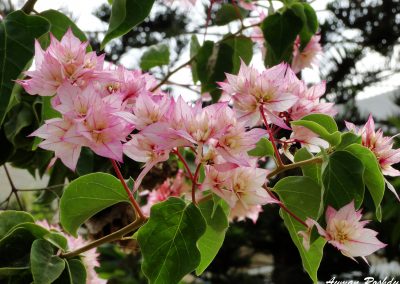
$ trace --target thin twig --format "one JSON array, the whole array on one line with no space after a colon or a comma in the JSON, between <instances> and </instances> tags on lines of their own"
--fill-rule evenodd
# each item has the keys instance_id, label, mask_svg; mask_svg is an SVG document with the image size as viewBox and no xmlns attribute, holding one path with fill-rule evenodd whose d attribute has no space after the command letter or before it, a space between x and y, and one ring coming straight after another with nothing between
<instances>
[{"instance_id":1,"label":"thin twig","mask_svg":"<svg viewBox=\"0 0 400 284\"><path fill-rule=\"evenodd\" d=\"M272 171L268 174L267 178L271 178L276 175L282 172L292 169L300 167L307 165L314 164L322 163L323 162L323 158L321 157L314 157L314 158L290 164L281 166L282 167L277 167L276 169Z\"/></svg>"},{"instance_id":2,"label":"thin twig","mask_svg":"<svg viewBox=\"0 0 400 284\"><path fill-rule=\"evenodd\" d=\"M20 210L24 210L23 204L22 203L19 197L17 188L15 186L12 179L7 167L6 167L5 163L3 166L5 170L7 178L8 178L9 183L11 187L11 194L14 194L16 198L17 203L20 209ZM10 195L9 197L11 197Z\"/></svg>"},{"instance_id":3,"label":"thin twig","mask_svg":"<svg viewBox=\"0 0 400 284\"><path fill-rule=\"evenodd\" d=\"M37 1L38 0L28 0L21 9L21 10L27 14L30 14L32 12Z\"/></svg>"}]
</instances>

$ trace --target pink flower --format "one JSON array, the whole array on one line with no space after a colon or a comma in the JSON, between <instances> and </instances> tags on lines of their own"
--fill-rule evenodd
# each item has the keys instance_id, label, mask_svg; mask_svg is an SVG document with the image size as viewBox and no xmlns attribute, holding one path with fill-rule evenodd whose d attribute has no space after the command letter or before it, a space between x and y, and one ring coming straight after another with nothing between
<instances>
[{"instance_id":1,"label":"pink flower","mask_svg":"<svg viewBox=\"0 0 400 284\"><path fill-rule=\"evenodd\" d=\"M322 52L322 48L319 42L320 40L320 35L314 35L308 43L303 50L300 50L300 37L298 36L295 42L293 52L293 57L291 66L294 72L296 73L300 72L303 68L311 67L317 63L318 59L317 60L318 55Z\"/></svg>"},{"instance_id":2,"label":"pink flower","mask_svg":"<svg viewBox=\"0 0 400 284\"><path fill-rule=\"evenodd\" d=\"M86 269L86 284L103 284L107 283L107 280L99 278L95 270L95 267L99 267L100 263L98 261L99 254L96 250L96 248L94 248L84 252L80 255L83 263ZM45 220L36 221L36 224L40 225L48 230L55 231L59 233L64 236L67 240L69 252L75 250L87 244L87 241L85 240L79 235L77 239L63 232L58 225L50 224Z\"/></svg>"},{"instance_id":3,"label":"pink flower","mask_svg":"<svg viewBox=\"0 0 400 284\"><path fill-rule=\"evenodd\" d=\"M379 129L375 132L375 124L372 115L370 115L367 122L363 127L359 128L350 122L346 122L346 126L349 130L354 131L354 133L361 136L362 140L362 145L370 149L375 155L380 165L383 174L390 176L400 176L400 171L393 168L392 165L400 162L400 149L393 149L393 143L394 145L393 137L387 137L383 135L383 130ZM386 181L390 190L395 194L398 200L400 199L393 186L392 186Z\"/></svg>"},{"instance_id":4,"label":"pink flower","mask_svg":"<svg viewBox=\"0 0 400 284\"><path fill-rule=\"evenodd\" d=\"M317 113L325 114L331 116L336 115L337 111L334 107L334 103L328 103L319 101L321 97L325 92L326 88L326 84L324 81L320 83L309 88L307 88L304 82L299 80L293 86L293 91L298 97L297 102L292 106L288 112L292 120L298 120L305 116L310 114Z\"/></svg>"},{"instance_id":5,"label":"pink flower","mask_svg":"<svg viewBox=\"0 0 400 284\"><path fill-rule=\"evenodd\" d=\"M341 251L343 255L354 259L354 257L360 257L368 263L365 257L386 246L386 244L382 243L376 238L377 232L363 227L370 221L360 221L361 217L362 217L361 210L356 211L354 205L354 200L337 211L329 205L326 211L326 220L327 226L325 230L315 221L311 219L307 219L307 223L310 227L308 231L310 232L310 229L314 224L317 228L319 234L323 237L331 244ZM305 232L301 232L301 236L305 234Z\"/></svg>"},{"instance_id":6,"label":"pink flower","mask_svg":"<svg viewBox=\"0 0 400 284\"><path fill-rule=\"evenodd\" d=\"M322 139L316 134L310 130L304 127L300 126L292 126L293 131L290 137L290 138L295 140L297 142L301 143L302 146L306 148L311 152L317 153L321 151L320 147L324 148L325 149L329 147L329 143L326 141Z\"/></svg>"},{"instance_id":7,"label":"pink flower","mask_svg":"<svg viewBox=\"0 0 400 284\"><path fill-rule=\"evenodd\" d=\"M72 170L75 170L79 157L81 149L81 146L85 144L85 138L80 137L74 124L71 120L58 118L45 121L45 124L35 131L29 136L35 136L45 139L38 146L44 149L56 152L55 153L55 157L60 158L65 165ZM69 140L71 137L75 137L74 142L70 142Z\"/></svg>"},{"instance_id":8,"label":"pink flower","mask_svg":"<svg viewBox=\"0 0 400 284\"><path fill-rule=\"evenodd\" d=\"M253 221L254 225L257 222L259 215L263 210L261 205L255 205L244 207L242 203L239 202L235 204L235 206L231 209L229 217L230 222L231 221L235 220L239 221L243 221L247 218Z\"/></svg>"},{"instance_id":9,"label":"pink flower","mask_svg":"<svg viewBox=\"0 0 400 284\"><path fill-rule=\"evenodd\" d=\"M232 96L234 109L238 115L240 121L244 121L247 126L254 126L258 124L261 117L259 108L262 106L266 115L268 122L278 125L279 127L289 129L289 128L279 116L279 113L286 111L296 102L298 98L290 92L289 88L293 76L295 76L286 63L265 70L261 73L251 67L249 67L242 61L238 75L226 74L227 78L227 82L221 82L219 83L223 90Z\"/></svg>"},{"instance_id":10,"label":"pink flower","mask_svg":"<svg viewBox=\"0 0 400 284\"><path fill-rule=\"evenodd\" d=\"M137 178L134 185L134 192L138 189L144 177L157 163L165 161L169 158L169 151L163 150L149 138L141 133L132 135L132 139L128 142L123 145L123 153L133 160L139 162L145 163L144 169L141 172Z\"/></svg>"}]
</instances>

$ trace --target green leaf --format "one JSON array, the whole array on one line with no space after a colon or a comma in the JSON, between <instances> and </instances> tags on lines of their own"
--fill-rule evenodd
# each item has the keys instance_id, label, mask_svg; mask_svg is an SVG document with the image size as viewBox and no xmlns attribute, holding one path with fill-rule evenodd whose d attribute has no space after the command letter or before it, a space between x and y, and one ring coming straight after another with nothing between
<instances>
[{"instance_id":1,"label":"green leaf","mask_svg":"<svg viewBox=\"0 0 400 284\"><path fill-rule=\"evenodd\" d=\"M207 224L205 233L202 235L198 241L198 247L200 251L201 259L200 263L196 270L196 274L199 275L203 273L213 260L217 254L223 243L225 238L225 234L228 228L229 224L228 217L229 211L225 212L219 200L214 209L215 204L213 199L208 200L199 204L199 208Z\"/></svg>"},{"instance_id":2,"label":"green leaf","mask_svg":"<svg viewBox=\"0 0 400 284\"><path fill-rule=\"evenodd\" d=\"M32 233L24 228L16 228L10 232L0 240L0 267L13 266L11 267L25 266L29 264L29 256L31 245L35 238Z\"/></svg>"},{"instance_id":3,"label":"green leaf","mask_svg":"<svg viewBox=\"0 0 400 284\"><path fill-rule=\"evenodd\" d=\"M137 25L141 23L149 14L151 10L155 0L114 0L112 5L112 9L111 14L108 30L101 44L101 49L105 48L104 47L111 39L119 37L125 34Z\"/></svg>"},{"instance_id":4,"label":"green leaf","mask_svg":"<svg viewBox=\"0 0 400 284\"><path fill-rule=\"evenodd\" d=\"M304 176L307 176L311 178L316 182L319 184L321 183L321 165L319 164L311 164L300 167ZM311 153L305 148L302 148L297 151L296 152L294 156L294 162L298 162L314 158L314 155Z\"/></svg>"},{"instance_id":5,"label":"green leaf","mask_svg":"<svg viewBox=\"0 0 400 284\"><path fill-rule=\"evenodd\" d=\"M28 213L21 211L8 210L6 211L1 211L0 214L0 240L14 227L19 224L28 222L33 223L35 222L33 217Z\"/></svg>"},{"instance_id":6,"label":"green leaf","mask_svg":"<svg viewBox=\"0 0 400 284\"><path fill-rule=\"evenodd\" d=\"M87 276L86 269L84 265L81 260L75 259L69 259L66 263L70 273L71 279L71 283L74 284L85 284Z\"/></svg>"},{"instance_id":7,"label":"green leaf","mask_svg":"<svg viewBox=\"0 0 400 284\"><path fill-rule=\"evenodd\" d=\"M290 8L298 17L302 19L303 22L303 26L300 32L301 48L302 49L305 47L310 40L313 35L317 32L318 28L318 21L316 13L314 9L307 3L294 3Z\"/></svg>"},{"instance_id":8,"label":"green leaf","mask_svg":"<svg viewBox=\"0 0 400 284\"><path fill-rule=\"evenodd\" d=\"M287 208L303 221L308 217L317 220L321 214L322 204L322 192L321 188L313 179L306 177L291 176L280 180L275 186L274 188L281 200ZM323 238L320 237L312 243L308 251L305 249L302 243L302 237L297 233L306 229L305 227L284 211L281 209L280 213L284 220L285 225L288 230L293 241L299 251L304 268L315 283L318 281L317 276L317 272L323 256L323 248L326 242Z\"/></svg>"},{"instance_id":9,"label":"green leaf","mask_svg":"<svg viewBox=\"0 0 400 284\"><path fill-rule=\"evenodd\" d=\"M288 9L282 13L278 12L275 13L266 17L261 25L262 32L267 43L267 54L271 53L273 56L273 58L266 57L266 65L269 66L277 64L283 61L289 62L292 55L293 45L296 38L299 33L302 29L303 23L302 19L297 16L294 12Z\"/></svg>"},{"instance_id":10,"label":"green leaf","mask_svg":"<svg viewBox=\"0 0 400 284\"><path fill-rule=\"evenodd\" d=\"M244 9L239 7L231 4L223 4L220 9L216 12L215 19L215 24L219 26L225 25L235 20L237 20L241 18L246 17L247 13L248 12Z\"/></svg>"},{"instance_id":11,"label":"green leaf","mask_svg":"<svg viewBox=\"0 0 400 284\"><path fill-rule=\"evenodd\" d=\"M322 178L325 190L324 203L338 209L354 200L356 209L359 208L362 203L365 189L363 180L364 170L364 165L358 158L346 151L337 151L329 156L327 163L323 169Z\"/></svg>"},{"instance_id":12,"label":"green leaf","mask_svg":"<svg viewBox=\"0 0 400 284\"><path fill-rule=\"evenodd\" d=\"M341 141L341 135L337 127L336 123L332 117L322 114L312 114L302 118L299 120L290 122L292 125L305 127L317 134L323 139L327 141L332 145L338 145Z\"/></svg>"},{"instance_id":13,"label":"green leaf","mask_svg":"<svg viewBox=\"0 0 400 284\"><path fill-rule=\"evenodd\" d=\"M256 147L248 152L249 155L251 156L262 157L269 156L273 157L274 155L274 151L273 146L271 141L270 141L266 138L262 138L256 143Z\"/></svg>"},{"instance_id":14,"label":"green leaf","mask_svg":"<svg viewBox=\"0 0 400 284\"><path fill-rule=\"evenodd\" d=\"M43 236L43 239L47 240L49 242L53 245L65 251L68 249L68 242L66 238L60 233L59 232L49 231L51 232Z\"/></svg>"},{"instance_id":15,"label":"green leaf","mask_svg":"<svg viewBox=\"0 0 400 284\"><path fill-rule=\"evenodd\" d=\"M0 73L0 126L3 122L9 105L12 100L11 96L14 84L14 82L25 68L32 58L34 51L34 39L39 37L48 31L50 26L47 20L39 16L29 16L19 10L6 15L8 16L2 21L0 21L0 64L1 68Z\"/></svg>"},{"instance_id":16,"label":"green leaf","mask_svg":"<svg viewBox=\"0 0 400 284\"><path fill-rule=\"evenodd\" d=\"M342 150L349 146L353 144L361 144L362 141L361 136L359 136L351 132L346 132L341 135L341 140L340 144L336 146L337 151L338 150Z\"/></svg>"},{"instance_id":17,"label":"green leaf","mask_svg":"<svg viewBox=\"0 0 400 284\"><path fill-rule=\"evenodd\" d=\"M385 182L384 177L381 171L380 166L376 157L372 151L362 145L354 144L345 148L345 152L346 150L356 157L364 164L365 170L363 175L364 181L370 193L375 205L376 209L376 215L378 220L381 221L382 215L380 204L383 198L385 189Z\"/></svg>"},{"instance_id":18,"label":"green leaf","mask_svg":"<svg viewBox=\"0 0 400 284\"><path fill-rule=\"evenodd\" d=\"M190 43L190 58L194 58L198 53L201 47L197 37L196 35L192 35ZM195 83L199 80L197 72L197 65L196 60L193 60L191 64L191 69L193 82Z\"/></svg>"},{"instance_id":19,"label":"green leaf","mask_svg":"<svg viewBox=\"0 0 400 284\"><path fill-rule=\"evenodd\" d=\"M60 202L60 221L64 229L70 234L76 237L77 235L77 229L88 219L100 211L117 203L122 202L129 202L128 196L118 179L111 175L104 173L95 173L86 175L72 181L65 190Z\"/></svg>"},{"instance_id":20,"label":"green leaf","mask_svg":"<svg viewBox=\"0 0 400 284\"><path fill-rule=\"evenodd\" d=\"M233 68L231 72L231 73L235 74L239 71L241 64L241 59L244 63L249 64L253 56L253 42L250 38L243 36L238 36L224 40L224 42L230 46L233 50L232 61L233 59Z\"/></svg>"},{"instance_id":21,"label":"green leaf","mask_svg":"<svg viewBox=\"0 0 400 284\"><path fill-rule=\"evenodd\" d=\"M159 66L165 65L169 64L170 56L169 48L168 45L164 44L160 44L158 45L150 46L144 53L141 58L140 67L144 70L148 70L154 67Z\"/></svg>"},{"instance_id":22,"label":"green leaf","mask_svg":"<svg viewBox=\"0 0 400 284\"><path fill-rule=\"evenodd\" d=\"M206 223L199 209L192 203L187 204L181 199L172 197L167 200L152 207L149 220L138 232L138 240L143 256L142 270L151 283L177 283L188 273L192 272L200 263L201 256L196 244L199 239L204 233L206 229Z\"/></svg>"},{"instance_id":23,"label":"green leaf","mask_svg":"<svg viewBox=\"0 0 400 284\"><path fill-rule=\"evenodd\" d=\"M56 255L54 255L54 247L48 242L44 240L35 240L32 245L31 252L31 269L33 277L35 284L49 284L56 280L60 276L63 271L65 267L65 263L63 259Z\"/></svg>"},{"instance_id":24,"label":"green leaf","mask_svg":"<svg viewBox=\"0 0 400 284\"><path fill-rule=\"evenodd\" d=\"M26 267L4 267L0 268L0 279L2 279L5 277L16 275L17 275L24 272L24 271L29 270L29 266L24 266Z\"/></svg>"},{"instance_id":25,"label":"green leaf","mask_svg":"<svg viewBox=\"0 0 400 284\"><path fill-rule=\"evenodd\" d=\"M41 11L40 15L48 20L51 24L50 28L50 32L60 41L70 27L74 35L82 41L88 41L86 36L71 19L64 14L58 11L50 9L42 12ZM48 33L40 39L43 48L46 48L50 43L50 37ZM90 44L88 47L88 51L92 50L91 49Z\"/></svg>"}]
</instances>

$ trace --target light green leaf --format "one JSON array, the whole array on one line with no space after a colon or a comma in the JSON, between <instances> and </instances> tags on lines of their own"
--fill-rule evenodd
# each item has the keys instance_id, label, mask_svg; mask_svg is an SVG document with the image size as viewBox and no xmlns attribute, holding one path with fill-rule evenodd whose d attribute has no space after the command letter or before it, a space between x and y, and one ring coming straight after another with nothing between
<instances>
[{"instance_id":1,"label":"light green leaf","mask_svg":"<svg viewBox=\"0 0 400 284\"><path fill-rule=\"evenodd\" d=\"M321 165L319 164L311 164L300 167L304 176L307 176L311 178L316 182L319 184L321 183ZM310 153L306 148L302 148L297 151L296 152L294 156L294 161L297 162L307 160L315 157L312 153Z\"/></svg>"},{"instance_id":2,"label":"light green leaf","mask_svg":"<svg viewBox=\"0 0 400 284\"><path fill-rule=\"evenodd\" d=\"M365 189L363 180L364 170L364 165L358 158L346 151L337 151L330 155L328 161L323 169L322 178L325 190L325 195L324 200L326 205L330 205L337 209L338 209L349 203L353 200L355 201L355 207L359 208L362 203Z\"/></svg>"},{"instance_id":3,"label":"light green leaf","mask_svg":"<svg viewBox=\"0 0 400 284\"><path fill-rule=\"evenodd\" d=\"M6 211L1 211L0 214L0 240L14 227L19 224L28 222L33 223L35 222L33 217L28 213L21 211L8 210Z\"/></svg>"},{"instance_id":4,"label":"light green leaf","mask_svg":"<svg viewBox=\"0 0 400 284\"><path fill-rule=\"evenodd\" d=\"M361 144L361 136L359 136L351 132L346 132L342 134L341 139L341 143L338 145L336 147L337 150L342 150L349 146L353 144Z\"/></svg>"},{"instance_id":5,"label":"light green leaf","mask_svg":"<svg viewBox=\"0 0 400 284\"><path fill-rule=\"evenodd\" d=\"M77 229L88 219L98 212L119 202L129 202L128 196L118 179L111 175L104 173L94 173L92 174L86 175L72 181L65 190L60 202L60 220L63 227L67 232L74 236L77 236Z\"/></svg>"},{"instance_id":6,"label":"light green leaf","mask_svg":"<svg viewBox=\"0 0 400 284\"><path fill-rule=\"evenodd\" d=\"M142 270L151 284L156 283L177 283L188 273L192 272L200 263L200 253L197 247L197 243L200 237L205 233L206 227L206 223L199 209L193 203L187 204L182 200L178 198L173 197L161 203L154 205L151 209L150 217L147 223L139 229L137 238L142 252L143 258Z\"/></svg>"},{"instance_id":7,"label":"light green leaf","mask_svg":"<svg viewBox=\"0 0 400 284\"><path fill-rule=\"evenodd\" d=\"M31 269L33 277L35 284L49 284L56 280L60 276L63 271L65 267L65 261L58 256L54 254L54 247L48 242L44 240L35 240L32 245L31 252Z\"/></svg>"},{"instance_id":8,"label":"light green leaf","mask_svg":"<svg viewBox=\"0 0 400 284\"><path fill-rule=\"evenodd\" d=\"M148 70L154 67L159 66L165 65L169 64L170 56L169 48L168 45L164 44L159 44L161 45L155 45L148 48L144 53L141 58L140 67L144 70Z\"/></svg>"},{"instance_id":9,"label":"light green leaf","mask_svg":"<svg viewBox=\"0 0 400 284\"><path fill-rule=\"evenodd\" d=\"M345 148L345 151L347 151L358 158L364 165L365 169L363 176L365 184L369 191L374 202L376 209L376 215L378 220L381 221L382 215L380 204L383 198L385 189L385 182L384 177L381 171L380 166L376 157L372 151L362 145L354 144Z\"/></svg>"},{"instance_id":10,"label":"light green leaf","mask_svg":"<svg viewBox=\"0 0 400 284\"><path fill-rule=\"evenodd\" d=\"M276 191L284 205L288 208L298 217L304 221L308 218L311 218L317 220L321 214L322 204L322 189L313 179L306 177L291 176L280 180L275 186L274 189ZM315 284L318 280L317 277L317 272L323 256L323 248L326 242L323 238L320 237L312 243L308 251L305 249L302 243L302 237L297 233L306 229L305 227L284 211L281 208L280 215L283 217L286 228L287 228L294 243L298 249L301 257L304 269L305 269Z\"/></svg>"},{"instance_id":11,"label":"light green leaf","mask_svg":"<svg viewBox=\"0 0 400 284\"><path fill-rule=\"evenodd\" d=\"M269 156L273 157L274 155L274 151L273 146L271 141L270 141L266 138L262 138L256 143L256 147L248 152L249 155L251 156L262 157Z\"/></svg>"},{"instance_id":12,"label":"light green leaf","mask_svg":"<svg viewBox=\"0 0 400 284\"><path fill-rule=\"evenodd\" d=\"M202 235L198 241L198 247L200 251L201 259L200 263L196 270L196 274L199 275L203 273L213 260L217 254L223 243L225 238L225 234L227 230L229 225L228 218L229 211L225 212L223 207L221 205L219 200L214 208L215 203L213 199L208 200L199 204L199 208L205 220L207 225L205 233Z\"/></svg>"},{"instance_id":13,"label":"light green leaf","mask_svg":"<svg viewBox=\"0 0 400 284\"><path fill-rule=\"evenodd\" d=\"M12 100L11 95L15 81L33 57L34 49L34 39L39 37L50 29L50 25L47 20L39 16L29 16L19 10L9 14L3 21L0 21L0 84L0 125L2 124L6 114L6 110L9 109L9 105Z\"/></svg>"},{"instance_id":14,"label":"light green leaf","mask_svg":"<svg viewBox=\"0 0 400 284\"><path fill-rule=\"evenodd\" d=\"M323 114L311 114L301 118L301 120L312 121L317 123L326 129L330 134L334 133L339 130L338 129L337 125L334 119L330 116Z\"/></svg>"},{"instance_id":15,"label":"light green leaf","mask_svg":"<svg viewBox=\"0 0 400 284\"><path fill-rule=\"evenodd\" d=\"M111 39L119 37L125 34L137 25L141 23L149 14L151 10L155 0L114 0L112 5L112 9L111 14L108 30L101 44L101 49L105 48L104 47Z\"/></svg>"}]
</instances>

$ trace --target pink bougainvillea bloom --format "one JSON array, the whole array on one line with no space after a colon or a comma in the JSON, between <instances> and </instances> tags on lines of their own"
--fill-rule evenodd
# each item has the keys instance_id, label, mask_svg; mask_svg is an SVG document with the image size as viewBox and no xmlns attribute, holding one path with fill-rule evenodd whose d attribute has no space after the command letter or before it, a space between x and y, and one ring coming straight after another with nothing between
<instances>
[{"instance_id":1,"label":"pink bougainvillea bloom","mask_svg":"<svg viewBox=\"0 0 400 284\"><path fill-rule=\"evenodd\" d=\"M252 3L254 2L250 0L239 0L238 3L240 6L241 7L245 9L250 11L255 9L256 6Z\"/></svg>"},{"instance_id":2,"label":"pink bougainvillea bloom","mask_svg":"<svg viewBox=\"0 0 400 284\"><path fill-rule=\"evenodd\" d=\"M232 207L229 216L229 220L231 221L235 220L239 221L243 221L247 218L253 221L254 225L257 222L259 215L263 210L261 205L253 205L245 207L241 202L237 202L233 208Z\"/></svg>"},{"instance_id":3,"label":"pink bougainvillea bloom","mask_svg":"<svg viewBox=\"0 0 400 284\"><path fill-rule=\"evenodd\" d=\"M337 211L329 205L326 211L326 229L324 229L315 221L311 219L307 219L307 223L310 227L307 232L301 232L300 234L304 236L304 234L309 235L310 229L314 224L317 228L319 234L323 237L331 244L341 251L343 255L354 259L354 257L360 257L367 262L365 257L386 246L386 244L382 243L376 238L377 232L363 227L370 221L360 221L361 217L362 217L361 210L356 211L354 205L354 200ZM310 247L306 243L306 247Z\"/></svg>"},{"instance_id":4,"label":"pink bougainvillea bloom","mask_svg":"<svg viewBox=\"0 0 400 284\"><path fill-rule=\"evenodd\" d=\"M86 284L103 284L107 283L107 280L99 278L94 268L101 266L98 260L99 254L96 250L96 248L94 248L81 253L81 259L86 269ZM65 233L61 229L58 225L50 224L45 220L40 220L35 223L49 230L56 231L65 237L67 241L69 251L72 251L87 245L87 241L83 239L80 235L76 238Z\"/></svg>"},{"instance_id":5,"label":"pink bougainvillea bloom","mask_svg":"<svg viewBox=\"0 0 400 284\"><path fill-rule=\"evenodd\" d=\"M383 174L390 176L400 176L400 171L394 168L393 169L393 165L400 162L400 149L393 149L393 143L394 145L393 137L388 137L383 135L383 130L379 129L375 132L375 124L372 115L370 115L366 123L363 127L359 128L350 122L346 122L346 125L349 130L354 131L354 133L361 136L362 140L362 145L370 149L375 155L380 165ZM399 201L400 199L394 188L390 183L386 181L388 187L396 196Z\"/></svg>"},{"instance_id":6,"label":"pink bougainvillea bloom","mask_svg":"<svg viewBox=\"0 0 400 284\"><path fill-rule=\"evenodd\" d=\"M321 148L325 149L329 147L329 143L326 141L322 139L316 134L310 130L304 127L300 126L292 126L293 131L290 137L290 138L295 140L297 142L301 143L302 146L306 148L311 152L315 153L320 152Z\"/></svg>"},{"instance_id":7,"label":"pink bougainvillea bloom","mask_svg":"<svg viewBox=\"0 0 400 284\"><path fill-rule=\"evenodd\" d=\"M298 80L294 85L294 92L299 98L296 103L292 106L288 112L292 120L298 120L305 116L310 114L317 113L325 114L331 116L336 115L337 111L334 107L333 103L322 102L320 99L322 95L324 95L326 89L326 85L325 81L308 88L303 81Z\"/></svg>"},{"instance_id":8,"label":"pink bougainvillea bloom","mask_svg":"<svg viewBox=\"0 0 400 284\"><path fill-rule=\"evenodd\" d=\"M65 165L72 170L75 170L79 157L81 149L86 143L85 139L79 135L76 128L74 124L71 120L58 118L55 118L44 122L46 123L29 136L35 136L45 139L38 146L44 149L56 152L55 153L55 157L60 158ZM75 143L69 141L70 137L74 137Z\"/></svg>"},{"instance_id":9,"label":"pink bougainvillea bloom","mask_svg":"<svg viewBox=\"0 0 400 284\"><path fill-rule=\"evenodd\" d=\"M308 67L312 67L313 65L317 64L318 60L318 55L322 52L322 48L319 42L320 40L320 35L314 35L310 40L303 50L300 50L300 37L298 36L295 42L293 51L292 68L295 73L299 72L303 69Z\"/></svg>"},{"instance_id":10,"label":"pink bougainvillea bloom","mask_svg":"<svg viewBox=\"0 0 400 284\"><path fill-rule=\"evenodd\" d=\"M135 161L145 163L144 169L141 172L137 178L134 185L134 190L138 189L144 177L157 163L162 162L168 160L169 156L169 151L162 149L150 139L141 133L132 135L132 139L123 145L123 150L125 155Z\"/></svg>"},{"instance_id":11,"label":"pink bougainvillea bloom","mask_svg":"<svg viewBox=\"0 0 400 284\"><path fill-rule=\"evenodd\" d=\"M251 67L249 67L242 61L238 75L226 74L227 78L227 82L221 82L219 83L225 93L232 95L234 109L238 115L240 121L244 121L247 126L256 126L260 121L261 117L259 108L262 106L267 118L268 122L275 124L282 128L290 129L278 115L281 112L287 111L299 98L289 91L290 77L292 72L287 64L281 64L266 70L261 73Z\"/></svg>"}]
</instances>

